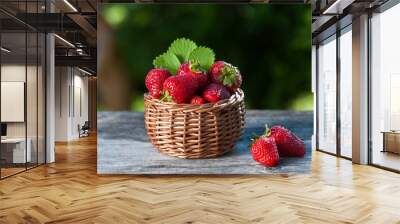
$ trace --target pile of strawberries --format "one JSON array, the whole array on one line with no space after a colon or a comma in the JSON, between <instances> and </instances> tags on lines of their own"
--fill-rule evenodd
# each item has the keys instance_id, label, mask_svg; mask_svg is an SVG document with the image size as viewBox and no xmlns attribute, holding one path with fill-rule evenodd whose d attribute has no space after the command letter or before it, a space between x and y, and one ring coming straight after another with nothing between
<instances>
[{"instance_id":1,"label":"pile of strawberries","mask_svg":"<svg viewBox=\"0 0 400 224\"><path fill-rule=\"evenodd\" d=\"M221 100L227 99L242 85L242 78L239 70L235 66L223 61L215 61L215 53L209 48L197 46L192 40L181 38L174 41L169 48L167 52L157 57L153 62L154 68L149 71L146 77L145 82L146 87L153 98L168 102L172 102L180 104L196 104L215 103Z\"/></svg>"},{"instance_id":2,"label":"pile of strawberries","mask_svg":"<svg viewBox=\"0 0 400 224\"><path fill-rule=\"evenodd\" d=\"M270 128L266 127L265 133L261 136L257 136L253 139L251 145L251 153L254 160L263 165L269 167L274 167L278 165L280 157L303 157L306 152L305 144L301 139L289 130L281 126L274 126Z\"/></svg>"}]
</instances>

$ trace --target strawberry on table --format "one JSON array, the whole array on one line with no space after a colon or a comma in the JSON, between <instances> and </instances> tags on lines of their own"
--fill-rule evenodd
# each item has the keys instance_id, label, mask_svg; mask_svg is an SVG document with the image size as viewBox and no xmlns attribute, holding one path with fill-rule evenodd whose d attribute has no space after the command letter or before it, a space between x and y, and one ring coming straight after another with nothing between
<instances>
[{"instance_id":1,"label":"strawberry on table","mask_svg":"<svg viewBox=\"0 0 400 224\"><path fill-rule=\"evenodd\" d=\"M224 99L228 99L230 97L230 93L226 87L222 85L214 83L212 83L205 87L205 88L203 91L203 95L202 93L203 98L209 102L214 103Z\"/></svg>"},{"instance_id":2,"label":"strawberry on table","mask_svg":"<svg viewBox=\"0 0 400 224\"><path fill-rule=\"evenodd\" d=\"M259 163L265 166L270 167L274 167L278 165L279 163L279 155L276 143L275 142L274 138L264 135L254 139L252 144L251 145L251 153L254 160Z\"/></svg>"},{"instance_id":3,"label":"strawberry on table","mask_svg":"<svg viewBox=\"0 0 400 224\"><path fill-rule=\"evenodd\" d=\"M186 63L181 64L177 72L177 75L191 75L196 79L198 84L198 88L202 88L206 86L209 82L209 78L208 74L204 71L201 68L199 63L188 62Z\"/></svg>"},{"instance_id":4,"label":"strawberry on table","mask_svg":"<svg viewBox=\"0 0 400 224\"><path fill-rule=\"evenodd\" d=\"M151 69L148 73L145 79L145 83L147 90L148 88L149 93L153 98L158 99L161 97L163 88L163 84L166 79L170 76L170 72L168 70L164 69L157 68L155 69Z\"/></svg>"},{"instance_id":5,"label":"strawberry on table","mask_svg":"<svg viewBox=\"0 0 400 224\"><path fill-rule=\"evenodd\" d=\"M274 126L268 131L270 136L274 138L278 147L279 155L283 157L302 157L304 156L306 152L306 148L304 143L302 139L301 139L289 130L281 126Z\"/></svg>"},{"instance_id":6,"label":"strawberry on table","mask_svg":"<svg viewBox=\"0 0 400 224\"><path fill-rule=\"evenodd\" d=\"M196 79L189 75L182 75L180 76L172 76L166 79L163 85L163 95L161 99L161 100L171 102L180 103L178 104L185 103L189 103L197 89L197 84Z\"/></svg>"},{"instance_id":7,"label":"strawberry on table","mask_svg":"<svg viewBox=\"0 0 400 224\"><path fill-rule=\"evenodd\" d=\"M218 61L213 64L209 70L210 76L211 76L211 80L215 83L221 84L225 86L232 92L233 92L242 85L242 77L239 70L234 66L226 62L222 61Z\"/></svg>"},{"instance_id":8,"label":"strawberry on table","mask_svg":"<svg viewBox=\"0 0 400 224\"><path fill-rule=\"evenodd\" d=\"M204 104L206 103L205 99L200 96L194 96L191 100L191 101L190 103L195 105L199 105Z\"/></svg>"}]
</instances>

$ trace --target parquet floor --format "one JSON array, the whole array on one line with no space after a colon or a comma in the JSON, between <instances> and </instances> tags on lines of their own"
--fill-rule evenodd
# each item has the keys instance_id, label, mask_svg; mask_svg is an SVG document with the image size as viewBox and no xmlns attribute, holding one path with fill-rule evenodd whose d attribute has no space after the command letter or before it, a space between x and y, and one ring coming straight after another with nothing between
<instances>
[{"instance_id":1,"label":"parquet floor","mask_svg":"<svg viewBox=\"0 0 400 224\"><path fill-rule=\"evenodd\" d=\"M375 168L366 166L353 165L348 161L314 151L312 166L312 173L308 175L284 176L167 176L96 176L96 144L94 136L80 141L67 144L57 144L56 163L34 169L22 174L0 181L0 223L173 223L210 223L214 224L227 223L371 223L375 224L400 223L400 175Z\"/></svg>"}]
</instances>

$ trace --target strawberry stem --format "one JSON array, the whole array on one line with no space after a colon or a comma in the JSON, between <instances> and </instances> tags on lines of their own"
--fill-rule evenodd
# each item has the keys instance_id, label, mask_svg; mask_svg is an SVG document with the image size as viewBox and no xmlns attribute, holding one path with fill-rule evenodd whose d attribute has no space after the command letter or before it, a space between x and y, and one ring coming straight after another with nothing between
<instances>
[{"instance_id":1,"label":"strawberry stem","mask_svg":"<svg viewBox=\"0 0 400 224\"><path fill-rule=\"evenodd\" d=\"M168 91L164 91L162 94L162 98L161 96L160 100L166 102L170 102L172 101L172 97L173 96L169 95Z\"/></svg>"},{"instance_id":2,"label":"strawberry stem","mask_svg":"<svg viewBox=\"0 0 400 224\"><path fill-rule=\"evenodd\" d=\"M203 72L203 71L199 62L197 61L190 61L189 64L189 68L191 71L198 72Z\"/></svg>"},{"instance_id":3,"label":"strawberry stem","mask_svg":"<svg viewBox=\"0 0 400 224\"><path fill-rule=\"evenodd\" d=\"M265 133L264 131L263 135L259 136L254 133L252 133L251 141L250 142L248 146L251 149L252 146L257 139L261 137L269 137L271 134L271 130L268 125L269 124L265 124Z\"/></svg>"},{"instance_id":4,"label":"strawberry stem","mask_svg":"<svg viewBox=\"0 0 400 224\"><path fill-rule=\"evenodd\" d=\"M254 143L260 136L256 135L258 134L252 133L252 138L251 136L250 143L248 145L249 148L251 149L251 148Z\"/></svg>"},{"instance_id":5,"label":"strawberry stem","mask_svg":"<svg viewBox=\"0 0 400 224\"><path fill-rule=\"evenodd\" d=\"M269 137L271 134L271 130L268 125L269 124L265 124L265 131L264 136Z\"/></svg>"}]
</instances>

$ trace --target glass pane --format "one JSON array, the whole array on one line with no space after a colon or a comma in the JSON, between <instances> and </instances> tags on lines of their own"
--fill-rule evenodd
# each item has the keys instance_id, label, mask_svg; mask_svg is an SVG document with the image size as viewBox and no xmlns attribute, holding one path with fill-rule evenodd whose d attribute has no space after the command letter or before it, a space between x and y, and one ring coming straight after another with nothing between
<instances>
[{"instance_id":1,"label":"glass pane","mask_svg":"<svg viewBox=\"0 0 400 224\"><path fill-rule=\"evenodd\" d=\"M1 120L2 128L1 145L2 177L8 176L16 173L25 170L26 162L31 160L31 152L29 146L27 149L26 138L25 99L26 89L26 34L21 32L22 33L2 33L1 38L1 42L3 49L8 49L0 51L2 55L1 68Z\"/></svg>"},{"instance_id":2,"label":"glass pane","mask_svg":"<svg viewBox=\"0 0 400 224\"><path fill-rule=\"evenodd\" d=\"M31 151L30 156L30 160L28 164L28 168L33 167L37 165L38 155L37 139L38 125L38 118L37 120L38 112L38 106L37 108L38 100L38 90L37 86L38 80L38 66L37 68L38 60L38 48L37 50L38 42L38 37L36 32L28 32L27 35L27 54L27 83L26 81L27 89L26 101L27 105L27 142L28 146L27 149Z\"/></svg>"},{"instance_id":3,"label":"glass pane","mask_svg":"<svg viewBox=\"0 0 400 224\"><path fill-rule=\"evenodd\" d=\"M38 57L39 61L38 66L38 144L37 142L38 148L38 163L41 164L45 163L45 56L46 58L45 49L45 34L38 34L39 41L38 50Z\"/></svg>"},{"instance_id":4,"label":"glass pane","mask_svg":"<svg viewBox=\"0 0 400 224\"><path fill-rule=\"evenodd\" d=\"M340 40L340 98L340 112L341 130L341 134L340 139L341 145L340 149L341 151L341 155L347 157L352 158L352 34L351 30L341 35Z\"/></svg>"},{"instance_id":5,"label":"glass pane","mask_svg":"<svg viewBox=\"0 0 400 224\"><path fill-rule=\"evenodd\" d=\"M318 51L318 120L318 149L326 151L332 153L336 153L336 38L334 35L331 40L324 43L319 46Z\"/></svg>"},{"instance_id":6,"label":"glass pane","mask_svg":"<svg viewBox=\"0 0 400 224\"><path fill-rule=\"evenodd\" d=\"M400 51L400 31L398 27L398 21L400 21L400 5L397 5L392 8L380 14L372 16L372 69L371 85L372 90L371 97L371 116L372 124L371 128L372 140L372 163L398 170L400 170L400 103L399 99L400 93L400 66L398 54Z\"/></svg>"},{"instance_id":7,"label":"glass pane","mask_svg":"<svg viewBox=\"0 0 400 224\"><path fill-rule=\"evenodd\" d=\"M27 142L28 146L27 149L31 151L31 157L30 162L27 163L28 169L37 165L37 159L38 155L37 150L37 111L37 76L38 70L37 66L38 62L38 51L37 47L38 43L38 38L37 33L33 30L27 29L27 78L26 82L27 88L27 97L26 101L27 107ZM36 0L32 2L27 2L26 13L37 13L38 7ZM31 21L35 23L37 21Z\"/></svg>"}]
</instances>

